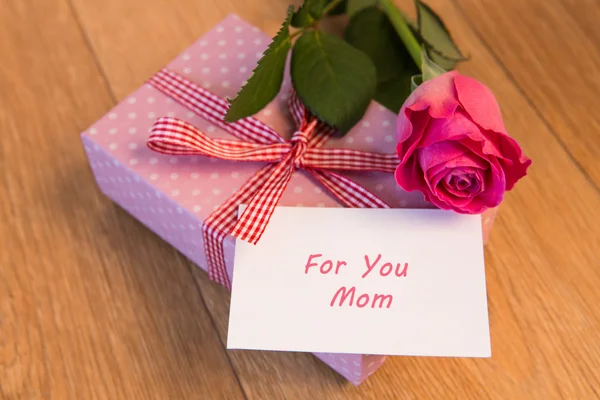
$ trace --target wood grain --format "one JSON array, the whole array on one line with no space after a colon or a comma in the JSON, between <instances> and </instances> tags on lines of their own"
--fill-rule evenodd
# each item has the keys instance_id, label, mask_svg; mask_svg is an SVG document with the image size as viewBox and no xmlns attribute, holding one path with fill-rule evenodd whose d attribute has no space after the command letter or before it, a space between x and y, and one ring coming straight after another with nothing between
<instances>
[{"instance_id":1,"label":"wood grain","mask_svg":"<svg viewBox=\"0 0 600 400\"><path fill-rule=\"evenodd\" d=\"M475 32L496 55L497 60L520 87L523 93L537 108L541 118L548 122L551 128L584 171L594 182L598 189L600 184L600 114L593 111L600 107L600 53L598 49L600 34L600 7L596 0L508 1L454 0L467 17ZM535 135L535 130L529 133Z\"/></svg>"},{"instance_id":2,"label":"wood grain","mask_svg":"<svg viewBox=\"0 0 600 400\"><path fill-rule=\"evenodd\" d=\"M508 194L486 250L487 276L493 358L484 360L402 357L389 358L384 366L360 387L353 387L309 354L224 350L229 302L226 290L207 280L206 275L98 193L88 170L77 134L231 11L273 35L287 7L286 1L98 0L49 0L41 5L25 2L0 8L0 127L3 131L0 146L0 254L0 399L45 398L360 399L584 399L600 397L600 290L600 196L596 188L594 136L568 141L567 117L555 116L559 106L574 114L582 114L577 102L558 104L551 94L564 84L554 70L518 63L515 55L508 57L506 48L515 37L523 48L543 47L533 58L558 57L550 52L556 34L568 37L578 53L599 42L588 34L595 29L590 16L597 10L592 2L580 4L591 12L578 11L569 17L585 26L586 33L558 23L555 33L512 26L506 21L519 18L530 21L536 18L534 2L504 1L501 7L490 2L431 0L427 2L440 13L471 60L459 69L489 85L498 97L510 133L517 138L534 162L530 176ZM497 25L491 10L499 13L504 28L511 27L510 41L481 24ZM554 15L564 8L567 0L544 3L545 13ZM542 72L550 92L537 91L533 77ZM409 11L412 7L409 0L397 2ZM590 64L592 74L599 70Z\"/></svg>"},{"instance_id":3,"label":"wood grain","mask_svg":"<svg viewBox=\"0 0 600 400\"><path fill-rule=\"evenodd\" d=\"M69 5L61 0L40 2L10 2L2 6L0 13L0 53L2 57L0 80L1 139L0 144L0 244L0 399L66 399L207 398L241 399L243 395L205 307L185 264L176 252L99 194L87 165L77 134L114 103Z\"/></svg>"}]
</instances>

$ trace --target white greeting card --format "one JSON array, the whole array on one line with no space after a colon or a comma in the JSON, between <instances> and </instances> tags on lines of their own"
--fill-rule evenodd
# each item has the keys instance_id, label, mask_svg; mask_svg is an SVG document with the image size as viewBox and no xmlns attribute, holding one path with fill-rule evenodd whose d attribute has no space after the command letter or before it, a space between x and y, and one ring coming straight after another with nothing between
<instances>
[{"instance_id":1,"label":"white greeting card","mask_svg":"<svg viewBox=\"0 0 600 400\"><path fill-rule=\"evenodd\" d=\"M255 245L240 240L236 242L232 293L227 347L231 349L248 349L317 352L426 356L491 357L481 225L480 215L464 215L441 210L277 207L259 244Z\"/></svg>"}]
</instances>

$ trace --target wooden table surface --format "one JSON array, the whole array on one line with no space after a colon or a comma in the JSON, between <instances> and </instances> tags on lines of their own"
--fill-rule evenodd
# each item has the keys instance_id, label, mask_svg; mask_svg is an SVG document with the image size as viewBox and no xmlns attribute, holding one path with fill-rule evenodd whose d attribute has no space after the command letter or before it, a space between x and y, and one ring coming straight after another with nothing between
<instances>
[{"instance_id":1,"label":"wooden table surface","mask_svg":"<svg viewBox=\"0 0 600 400\"><path fill-rule=\"evenodd\" d=\"M600 398L600 28L600 3L596 0L428 0L429 4L443 16L461 48L473 58L459 70L484 82L496 92L509 131L534 161L530 174L505 200L485 253L493 356L490 360L393 357L361 386L355 388L310 354L225 351L229 293L212 282L195 266L102 195L94 183L78 134L231 11L274 35L289 3L281 0L3 0L0 9L0 399L579 399ZM397 2L412 12L410 0Z\"/></svg>"}]
</instances>

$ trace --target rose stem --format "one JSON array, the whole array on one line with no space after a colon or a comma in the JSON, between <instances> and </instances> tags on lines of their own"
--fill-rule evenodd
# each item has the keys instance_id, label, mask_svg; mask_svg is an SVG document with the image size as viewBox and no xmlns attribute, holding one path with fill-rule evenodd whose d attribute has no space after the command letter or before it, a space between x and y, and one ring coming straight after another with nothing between
<instances>
[{"instance_id":1,"label":"rose stem","mask_svg":"<svg viewBox=\"0 0 600 400\"><path fill-rule=\"evenodd\" d=\"M383 10L387 15L399 36L418 68L421 70L421 46L411 31L405 19L398 9L392 4L391 0L378 0L378 2L381 6Z\"/></svg>"}]
</instances>

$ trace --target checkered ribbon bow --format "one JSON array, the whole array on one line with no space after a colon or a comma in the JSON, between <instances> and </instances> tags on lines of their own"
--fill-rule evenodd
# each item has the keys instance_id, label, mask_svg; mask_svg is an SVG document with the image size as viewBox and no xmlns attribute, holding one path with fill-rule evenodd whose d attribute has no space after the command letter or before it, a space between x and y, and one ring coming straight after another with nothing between
<instances>
[{"instance_id":1,"label":"checkered ribbon bow","mask_svg":"<svg viewBox=\"0 0 600 400\"><path fill-rule=\"evenodd\" d=\"M191 110L198 115L231 134L240 140L215 139L208 136L187 122L167 116L157 119L152 128L147 144L151 150L169 155L202 155L225 160L263 162L269 163L262 168L235 193L206 219L203 225L203 237L210 279L230 288L223 251L223 241L228 234L254 244L258 242L266 227L273 212L296 169L303 169L309 173L335 196L346 207L379 208L389 208L387 204L365 188L339 174L334 170L394 172L399 160L395 154L384 154L348 149L322 147L333 132L332 128L311 116L294 93L290 96L289 107L298 129L288 141L261 121L251 117L232 123L223 122L228 106L226 101L176 74L172 71L162 70L150 79L149 84ZM248 204L241 216L236 218L239 204Z\"/></svg>"}]
</instances>

